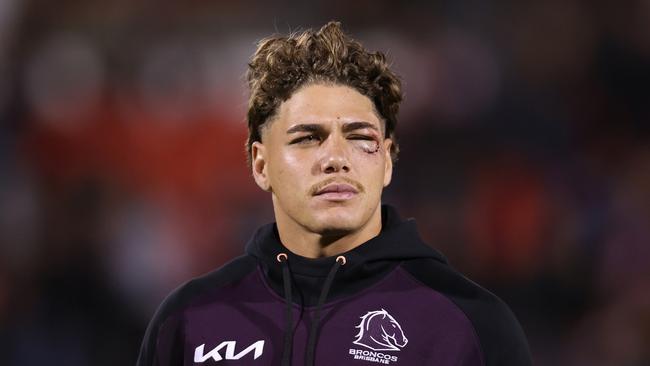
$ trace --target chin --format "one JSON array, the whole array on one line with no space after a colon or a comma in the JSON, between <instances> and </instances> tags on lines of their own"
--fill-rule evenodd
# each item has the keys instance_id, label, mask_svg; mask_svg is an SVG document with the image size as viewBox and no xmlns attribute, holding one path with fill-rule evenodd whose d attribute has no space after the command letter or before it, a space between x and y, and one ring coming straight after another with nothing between
<instances>
[{"instance_id":1,"label":"chin","mask_svg":"<svg viewBox=\"0 0 650 366\"><path fill-rule=\"evenodd\" d=\"M330 226L324 226L319 228L315 231L324 238L338 238L346 236L358 229L354 227L349 226L340 226L332 225Z\"/></svg>"},{"instance_id":2,"label":"chin","mask_svg":"<svg viewBox=\"0 0 650 366\"><path fill-rule=\"evenodd\" d=\"M325 235L329 235L344 234L358 230L362 225L363 219L361 213L357 212L350 212L349 210L341 209L334 209L314 215L314 225L318 228L316 231Z\"/></svg>"}]
</instances>

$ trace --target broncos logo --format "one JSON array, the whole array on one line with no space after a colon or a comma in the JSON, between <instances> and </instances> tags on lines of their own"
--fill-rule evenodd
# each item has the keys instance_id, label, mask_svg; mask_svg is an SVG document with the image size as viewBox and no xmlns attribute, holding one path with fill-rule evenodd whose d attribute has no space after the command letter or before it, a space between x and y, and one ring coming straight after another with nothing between
<instances>
[{"instance_id":1,"label":"broncos logo","mask_svg":"<svg viewBox=\"0 0 650 366\"><path fill-rule=\"evenodd\" d=\"M359 333L356 335L357 339L352 343L363 346L375 351L398 351L406 345L408 341L398 322L385 310L383 309L377 311L371 311L361 317L361 323L355 328L359 328Z\"/></svg>"}]
</instances>

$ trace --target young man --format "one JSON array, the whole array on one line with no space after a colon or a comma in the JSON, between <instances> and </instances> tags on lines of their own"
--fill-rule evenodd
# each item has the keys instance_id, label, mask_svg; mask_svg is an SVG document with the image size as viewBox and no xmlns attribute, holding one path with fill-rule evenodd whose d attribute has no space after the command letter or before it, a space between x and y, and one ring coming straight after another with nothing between
<instances>
[{"instance_id":1,"label":"young man","mask_svg":"<svg viewBox=\"0 0 650 366\"><path fill-rule=\"evenodd\" d=\"M148 326L138 362L138 366L222 365L348 365L525 366L531 364L527 343L517 320L501 300L455 271L442 256L419 239L414 220L402 220L393 208L381 205L382 189L391 182L393 163L398 151L394 135L401 94L400 81L389 68L382 53L370 53L343 33L338 23L331 22L318 31L263 39L249 65L248 80L251 93L248 116L249 130L248 151L255 182L271 195L276 222L260 228L246 246L246 254L213 272L185 284L166 299Z\"/></svg>"}]
</instances>

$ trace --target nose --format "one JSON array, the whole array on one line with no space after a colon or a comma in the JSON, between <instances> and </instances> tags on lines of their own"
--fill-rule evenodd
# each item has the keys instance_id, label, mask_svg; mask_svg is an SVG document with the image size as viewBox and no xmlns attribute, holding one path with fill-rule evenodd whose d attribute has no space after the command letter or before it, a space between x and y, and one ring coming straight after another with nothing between
<instances>
[{"instance_id":1,"label":"nose","mask_svg":"<svg viewBox=\"0 0 650 366\"><path fill-rule=\"evenodd\" d=\"M327 174L342 172L350 172L350 166L348 158L348 152L345 143L346 143L344 138L337 138L336 136L332 136L322 145L323 153L321 160L321 171Z\"/></svg>"}]
</instances>

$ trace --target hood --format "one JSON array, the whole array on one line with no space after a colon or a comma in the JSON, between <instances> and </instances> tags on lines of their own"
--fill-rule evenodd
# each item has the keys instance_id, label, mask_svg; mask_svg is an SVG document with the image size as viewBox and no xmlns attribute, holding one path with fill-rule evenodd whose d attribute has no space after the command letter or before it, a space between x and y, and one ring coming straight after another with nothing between
<instances>
[{"instance_id":1,"label":"hood","mask_svg":"<svg viewBox=\"0 0 650 366\"><path fill-rule=\"evenodd\" d=\"M403 261L421 258L430 258L446 263L444 256L423 242L418 234L415 219L402 220L396 210L388 205L381 205L382 229L379 235L344 253L338 253L346 257L346 263L338 271L328 297L328 302L353 294L364 289L378 281ZM337 256L318 258L308 258L297 255L288 250L280 241L276 224L272 223L258 229L246 246L246 253L258 259L271 287L283 297L282 269L276 258L279 253L286 253L292 279L292 286L299 296L295 302L307 307L316 304L322 283L335 262Z\"/></svg>"}]
</instances>

